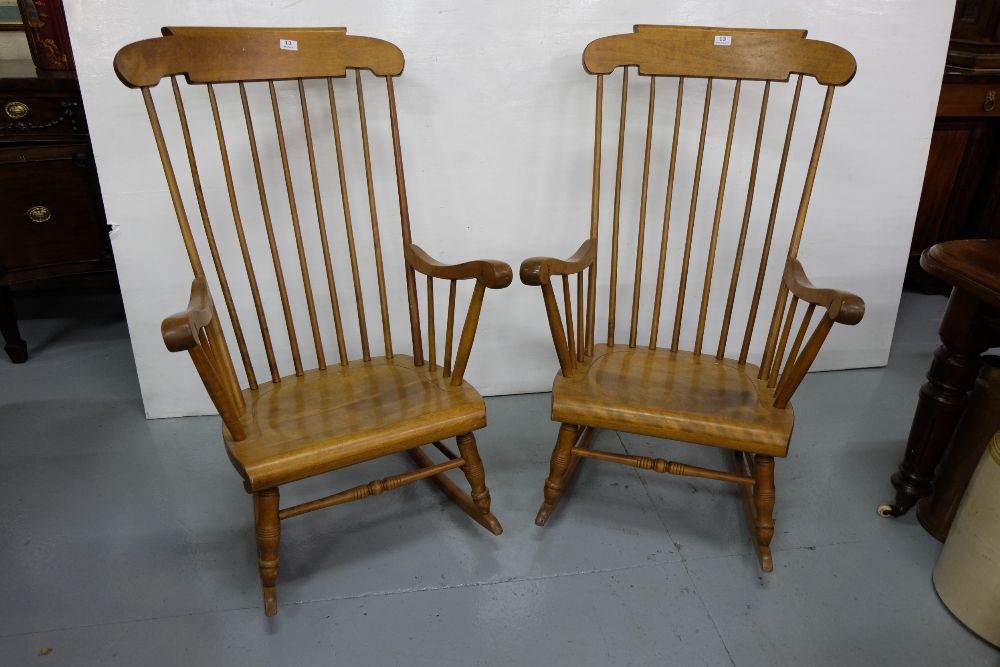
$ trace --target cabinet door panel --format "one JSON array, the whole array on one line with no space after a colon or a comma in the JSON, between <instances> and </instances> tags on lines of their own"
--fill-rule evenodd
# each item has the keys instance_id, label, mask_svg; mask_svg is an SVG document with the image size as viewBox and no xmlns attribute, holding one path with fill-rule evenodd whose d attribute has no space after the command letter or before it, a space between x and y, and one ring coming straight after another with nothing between
<instances>
[{"instance_id":1,"label":"cabinet door panel","mask_svg":"<svg viewBox=\"0 0 1000 667\"><path fill-rule=\"evenodd\" d=\"M113 268L100 195L94 191L96 179L92 176L92 157L88 147L80 145L12 148L0 150L0 245L0 283L49 275L109 269Z\"/></svg>"}]
</instances>

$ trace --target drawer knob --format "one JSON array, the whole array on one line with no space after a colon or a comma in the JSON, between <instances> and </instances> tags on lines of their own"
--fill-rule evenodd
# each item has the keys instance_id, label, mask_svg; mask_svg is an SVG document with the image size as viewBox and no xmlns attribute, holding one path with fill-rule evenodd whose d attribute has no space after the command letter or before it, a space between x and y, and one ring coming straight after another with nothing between
<instances>
[{"instance_id":1,"label":"drawer knob","mask_svg":"<svg viewBox=\"0 0 1000 667\"><path fill-rule=\"evenodd\" d=\"M29 110L28 106L22 102L14 101L6 104L5 111L8 116L13 119L20 119L24 117L28 114Z\"/></svg>"},{"instance_id":2,"label":"drawer knob","mask_svg":"<svg viewBox=\"0 0 1000 667\"><path fill-rule=\"evenodd\" d=\"M51 219L51 212L46 206L34 206L28 210L27 214L30 220L37 223L45 222Z\"/></svg>"},{"instance_id":3,"label":"drawer knob","mask_svg":"<svg viewBox=\"0 0 1000 667\"><path fill-rule=\"evenodd\" d=\"M983 103L983 107L984 111L988 112L992 111L995 105L996 99L996 91L992 90L989 90L986 95Z\"/></svg>"}]
</instances>

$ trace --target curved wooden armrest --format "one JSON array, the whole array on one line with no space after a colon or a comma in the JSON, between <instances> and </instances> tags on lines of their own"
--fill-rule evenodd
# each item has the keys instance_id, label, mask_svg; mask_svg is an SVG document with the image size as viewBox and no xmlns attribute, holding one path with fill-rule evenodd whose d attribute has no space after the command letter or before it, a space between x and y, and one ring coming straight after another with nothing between
<instances>
[{"instance_id":1,"label":"curved wooden armrest","mask_svg":"<svg viewBox=\"0 0 1000 667\"><path fill-rule=\"evenodd\" d=\"M587 239L571 257L566 260L561 260L549 257L532 257L523 261L520 268L520 279L524 285L540 286L548 283L552 275L571 275L579 272L591 266L596 258L597 246L594 239Z\"/></svg>"},{"instance_id":2,"label":"curved wooden armrest","mask_svg":"<svg viewBox=\"0 0 1000 667\"><path fill-rule=\"evenodd\" d=\"M214 306L206 280L202 278L195 278L192 283L190 300L186 310L166 318L161 325L161 333L167 349L172 352L188 351L212 401L234 439L238 441L245 439L246 435L239 418L245 402L238 385L223 335L215 316Z\"/></svg>"},{"instance_id":3,"label":"curved wooden armrest","mask_svg":"<svg viewBox=\"0 0 1000 667\"><path fill-rule=\"evenodd\" d=\"M786 264L783 280L788 289L797 297L805 302L826 308L829 318L835 322L848 325L854 325L861 321L865 312L865 304L861 298L851 293L832 289L820 289L813 286L806 276L800 262L794 258L789 258Z\"/></svg>"},{"instance_id":4,"label":"curved wooden armrest","mask_svg":"<svg viewBox=\"0 0 1000 667\"><path fill-rule=\"evenodd\" d=\"M404 247L404 256L408 264L421 273L431 277L452 280L474 279L491 289L503 289L511 284L513 275L511 267L504 262L496 260L477 260L451 265L444 264L434 259L416 245L412 243Z\"/></svg>"},{"instance_id":5,"label":"curved wooden armrest","mask_svg":"<svg viewBox=\"0 0 1000 667\"><path fill-rule=\"evenodd\" d=\"M199 344L199 331L209 325L214 316L214 308L208 286L204 278L197 278L192 281L190 300L186 310L164 319L161 325L161 332L166 348L172 352L188 351Z\"/></svg>"},{"instance_id":6,"label":"curved wooden armrest","mask_svg":"<svg viewBox=\"0 0 1000 667\"><path fill-rule=\"evenodd\" d=\"M827 317L821 319L799 355L798 351L806 330L808 319L802 321L787 364L775 391L774 408L784 409L816 357L834 323L853 325L861 321L865 311L864 301L860 297L844 291L816 288L810 283L797 259L788 258L783 278L785 285L794 296L808 303L827 309ZM789 319L784 335L788 333L791 323ZM779 349L783 350L785 341L784 336ZM781 351L774 363L780 363Z\"/></svg>"}]
</instances>

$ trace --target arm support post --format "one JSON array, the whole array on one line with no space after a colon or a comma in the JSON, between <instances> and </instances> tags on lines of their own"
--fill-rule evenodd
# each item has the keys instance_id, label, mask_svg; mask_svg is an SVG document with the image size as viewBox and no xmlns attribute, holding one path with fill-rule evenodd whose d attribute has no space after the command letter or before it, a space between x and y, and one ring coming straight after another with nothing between
<instances>
[{"instance_id":1,"label":"arm support post","mask_svg":"<svg viewBox=\"0 0 1000 667\"><path fill-rule=\"evenodd\" d=\"M477 260L451 265L444 264L434 259L414 243L404 245L404 255L408 266L431 278L454 280L475 279L476 283L461 335L450 382L451 386L461 386L469 359L480 315L486 288L495 289L503 289L511 284L513 276L511 267L502 261L494 260ZM454 306L454 300L449 298L449 318ZM450 346L446 353L446 359L450 359Z\"/></svg>"},{"instance_id":2,"label":"arm support post","mask_svg":"<svg viewBox=\"0 0 1000 667\"><path fill-rule=\"evenodd\" d=\"M797 358L789 362L776 389L774 407L782 410L786 406L815 359L834 323L853 325L861 321L865 311L864 301L856 295L838 290L816 288L807 278L800 262L794 258L789 258L786 263L783 281L788 290L802 301L826 310L806 344Z\"/></svg>"},{"instance_id":3,"label":"arm support post","mask_svg":"<svg viewBox=\"0 0 1000 667\"><path fill-rule=\"evenodd\" d=\"M214 306L205 278L201 277L193 280L190 299L187 310L166 318L161 325L161 333L167 349L172 352L188 351L210 397L235 441L245 440L246 436L239 419L241 408L244 402L237 386L225 342L215 317Z\"/></svg>"}]
</instances>

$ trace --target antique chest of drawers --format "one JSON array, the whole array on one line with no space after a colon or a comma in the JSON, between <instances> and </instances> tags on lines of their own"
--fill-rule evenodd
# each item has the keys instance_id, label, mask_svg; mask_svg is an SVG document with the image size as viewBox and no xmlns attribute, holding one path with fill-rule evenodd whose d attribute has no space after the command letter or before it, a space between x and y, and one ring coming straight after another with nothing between
<instances>
[{"instance_id":1,"label":"antique chest of drawers","mask_svg":"<svg viewBox=\"0 0 1000 667\"><path fill-rule=\"evenodd\" d=\"M73 71L38 72L30 60L0 60L0 330L5 340L5 350L14 362L26 360L26 346L19 336L8 287L11 283L63 275L115 270L103 206L78 83Z\"/></svg>"}]
</instances>

